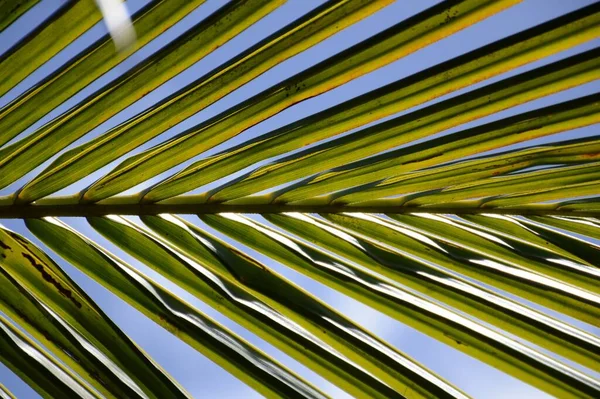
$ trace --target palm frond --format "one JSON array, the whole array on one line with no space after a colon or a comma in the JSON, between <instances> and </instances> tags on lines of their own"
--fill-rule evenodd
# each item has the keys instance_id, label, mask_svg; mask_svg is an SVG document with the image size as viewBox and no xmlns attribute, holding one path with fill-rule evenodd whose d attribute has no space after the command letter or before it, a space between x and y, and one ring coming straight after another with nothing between
<instances>
[{"instance_id":1,"label":"palm frond","mask_svg":"<svg viewBox=\"0 0 600 399\"><path fill-rule=\"evenodd\" d=\"M204 0L149 0L131 15L138 41L130 48L118 53L108 34L91 34L102 17L93 0L68 1L0 55L0 196L0 216L10 227L0 226L0 361L43 397L138 398L181 398L193 395L114 321L87 287L88 278L204 356L265 397L336 397L317 375L354 397L467 398L472 392L403 345L392 345L319 294L338 292L426 336L551 395L563 397L600 397L600 202L600 135L577 133L600 123L600 98L595 83L600 77L600 3L596 2L511 35L374 88L296 117L299 103L312 104L416 56L457 36L469 39L469 32L521 7L519 0L446 0L420 11L284 79L274 77L281 67L329 44L347 30L384 15L392 0L332 0L309 6L286 25L256 40L257 27L264 29L288 6L283 0L242 0L214 5ZM0 1L0 37L40 8L36 1ZM247 48L225 61L221 48L249 39ZM258 82L265 85L240 100L235 96ZM0 387L1 398L13 398L8 382ZM47 66L66 52L70 58L54 68ZM275 359L272 347L291 358ZM82 42L88 40L80 51L68 45ZM218 313L201 310L200 301ZM176 83L188 73L188 83Z\"/></svg>"}]
</instances>

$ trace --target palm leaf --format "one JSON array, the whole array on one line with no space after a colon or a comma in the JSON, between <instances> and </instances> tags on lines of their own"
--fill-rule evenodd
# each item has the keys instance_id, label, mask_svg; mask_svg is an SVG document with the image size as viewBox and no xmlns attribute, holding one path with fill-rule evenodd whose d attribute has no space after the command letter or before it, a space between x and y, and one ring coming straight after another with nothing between
<instances>
[{"instance_id":1,"label":"palm leaf","mask_svg":"<svg viewBox=\"0 0 600 399\"><path fill-rule=\"evenodd\" d=\"M327 397L341 395L332 385L355 397L468 397L474 393L410 347L390 344L322 296L338 292L394 321L397 332L404 324L459 356L465 355L557 397L600 397L600 220L600 137L593 130L600 121L600 99L593 83L600 78L600 50L593 45L600 34L600 2L586 6L446 60L332 104L323 100L367 78L376 77L458 37L468 41L470 33L527 5L515 0L446 0L403 19L286 78L276 78L282 67L315 51L385 15L392 1L330 0L318 5L268 0L243 0L214 5L203 0L150 0L130 16L138 40L132 47L117 53L110 37L89 30L103 17L92 0L67 2L0 54L0 216L9 227L0 226L0 361L43 397L172 398L193 396L175 378L103 310L103 298L111 294L265 397ZM14 31L38 9L34 1L0 1L0 33ZM305 9L274 33L269 24L289 6ZM7 378L0 386L0 398L13 398L14 386ZM246 48L225 59L222 51L249 39ZM301 102L319 105L307 115L295 116ZM265 85L244 98L236 95L259 83ZM103 295L92 294L90 280L104 287ZM70 58L57 67L48 66L66 53ZM258 28L269 30L263 39L256 40ZM68 46L88 39L80 51Z\"/></svg>"}]
</instances>

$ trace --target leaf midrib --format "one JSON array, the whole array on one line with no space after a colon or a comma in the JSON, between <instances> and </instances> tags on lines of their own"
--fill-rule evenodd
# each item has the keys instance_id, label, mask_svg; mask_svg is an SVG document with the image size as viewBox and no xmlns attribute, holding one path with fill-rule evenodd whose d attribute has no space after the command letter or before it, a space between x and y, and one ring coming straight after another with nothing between
<instances>
[{"instance_id":1,"label":"leaf midrib","mask_svg":"<svg viewBox=\"0 0 600 399\"><path fill-rule=\"evenodd\" d=\"M114 202L109 204L66 204L44 205L8 205L0 206L0 219L34 218L49 217L83 217L109 215L129 215L136 216L166 214L207 214L230 213L262 214L291 212L312 213L388 213L395 214L418 213L443 214L481 214L557 216L590 217L600 217L600 210L571 210L540 206L524 206L505 208L466 207L460 206L429 207L382 205L374 204L358 205L320 205L268 204L235 204L211 203L195 204L191 203L177 204L144 204L118 203Z\"/></svg>"}]
</instances>

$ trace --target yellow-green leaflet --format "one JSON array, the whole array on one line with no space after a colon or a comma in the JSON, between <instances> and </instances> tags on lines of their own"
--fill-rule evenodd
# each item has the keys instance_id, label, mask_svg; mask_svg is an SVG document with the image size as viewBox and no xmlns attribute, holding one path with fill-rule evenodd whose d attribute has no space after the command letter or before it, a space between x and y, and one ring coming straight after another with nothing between
<instances>
[{"instance_id":1,"label":"yellow-green leaflet","mask_svg":"<svg viewBox=\"0 0 600 399\"><path fill-rule=\"evenodd\" d=\"M171 215L162 215L158 217L143 217L144 222L164 238L174 244L183 252L206 265L210 265L214 272L238 284L264 301L269 305L335 348L342 354L399 392L411 397L428 397L433 394L438 397L464 397L463 393L410 358L364 329L332 308L278 274L266 266L236 250L226 243L207 233L191 223Z\"/></svg>"},{"instance_id":2,"label":"yellow-green leaflet","mask_svg":"<svg viewBox=\"0 0 600 399\"><path fill-rule=\"evenodd\" d=\"M16 399L16 398L4 385L0 383L0 398L5 399Z\"/></svg>"},{"instance_id":3,"label":"yellow-green leaflet","mask_svg":"<svg viewBox=\"0 0 600 399\"><path fill-rule=\"evenodd\" d=\"M32 7L40 1L38 0L4 0L0 5L0 33L9 26L17 19L26 12ZM0 383L0 392L2 387Z\"/></svg>"},{"instance_id":4,"label":"yellow-green leaflet","mask_svg":"<svg viewBox=\"0 0 600 399\"><path fill-rule=\"evenodd\" d=\"M518 153L511 152L513 159L502 160L498 158L477 160L434 168L431 167L468 156L566 130L600 122L600 96L594 95L576 100L537 110L416 144L350 163L327 172L320 177L330 182L343 182L351 187L331 194L328 198L332 203L351 203L426 190L449 185L455 179L469 181L485 176L493 176L534 165L534 152L522 154L522 159L518 159ZM217 192L219 197L228 198L245 195L262 188L260 181L269 181L273 175L268 170L264 176L257 170L210 192ZM575 148L561 148L558 143L553 147L558 162L590 162L597 159L598 145L592 141ZM334 141L307 151L309 160L320 152L327 153L329 149L335 149L336 145ZM291 159L284 158L275 165L274 171L281 165L303 159L307 154L300 152ZM300 169L294 170L293 179L298 178L311 172ZM276 171L288 175L292 168L282 167ZM351 151L340 158L356 157ZM277 196L277 191L271 197L265 196L265 202ZM243 203L245 199L241 198L230 203ZM548 162L546 158L540 157L537 162ZM467 170L478 173L469 176ZM356 184L364 181L370 181L365 184ZM566 156L572 152L572 159ZM482 171L485 164L488 171ZM251 182L258 183L254 187Z\"/></svg>"},{"instance_id":5,"label":"yellow-green leaflet","mask_svg":"<svg viewBox=\"0 0 600 399\"><path fill-rule=\"evenodd\" d=\"M0 109L0 146L6 143L49 112L125 59L131 55L133 51L142 47L153 39L176 23L195 8L202 4L206 0L152 0L131 17L136 34L136 41L132 48L116 53L112 40L108 34L100 38L56 70L18 96ZM73 1L67 4L73 5L78 2Z\"/></svg>"},{"instance_id":6,"label":"yellow-green leaflet","mask_svg":"<svg viewBox=\"0 0 600 399\"><path fill-rule=\"evenodd\" d=\"M364 214L355 217L339 216L330 216L335 223L298 213L290 213L282 215L265 215L266 219L280 227L333 252L366 267L403 285L409 287L504 330L586 366L596 371L600 371L600 339L594 336L535 310L519 304L500 294L495 293L479 285L470 282L435 265L445 265L453 262L452 256L442 251L435 251L415 242L412 247L396 247L381 245L385 238L393 234L386 222ZM408 236L411 231L403 230ZM419 235L413 232L413 238Z\"/></svg>"},{"instance_id":7,"label":"yellow-green leaflet","mask_svg":"<svg viewBox=\"0 0 600 399\"><path fill-rule=\"evenodd\" d=\"M461 0L441 3L410 18L317 64L310 68L275 85L208 120L172 138L166 142L127 159L81 194L84 202L95 202L121 192L235 136L243 131L299 102L331 90L353 79L366 74L446 37L496 13L516 2L512 0L501 1L479 0Z\"/></svg>"},{"instance_id":8,"label":"yellow-green leaflet","mask_svg":"<svg viewBox=\"0 0 600 399\"><path fill-rule=\"evenodd\" d=\"M30 219L25 222L30 230L56 252L148 317L211 359L231 373L267 397L291 397L324 398L324 394L267 356L259 350L179 298L149 278L56 218Z\"/></svg>"},{"instance_id":9,"label":"yellow-green leaflet","mask_svg":"<svg viewBox=\"0 0 600 399\"><path fill-rule=\"evenodd\" d=\"M585 12L576 12L496 42L325 110L292 123L194 163L146 191L143 201L159 201L204 185L264 159L303 147L412 107L498 74L567 48L574 42L580 43L598 36L599 29L594 28L600 22L600 6L596 5ZM363 158L439 131L562 89L557 81L553 91L543 93L534 85L520 84L516 78L477 92L482 96L478 106L476 97L463 96L446 101L447 108L427 107L433 114L418 112L399 118L311 148L254 170L230 183L206 194L207 200L224 201L250 194L317 172ZM515 96L512 102L506 96L512 89ZM440 117L440 124L429 126L436 118ZM469 104L460 104L466 98L473 101ZM485 109L487 95L492 103Z\"/></svg>"},{"instance_id":10,"label":"yellow-green leaflet","mask_svg":"<svg viewBox=\"0 0 600 399\"><path fill-rule=\"evenodd\" d=\"M66 326L79 332L95 347L120 369L125 372L119 375L140 397L155 398L169 397L176 398L186 398L191 397L175 382L114 324L90 298L63 272L61 268L39 249L21 236L9 230L0 229L0 249L1 265L4 272L28 291L49 310L55 313L64 321Z\"/></svg>"},{"instance_id":11,"label":"yellow-green leaflet","mask_svg":"<svg viewBox=\"0 0 600 399\"><path fill-rule=\"evenodd\" d=\"M463 316L446 306L439 305L420 295L411 293L390 280L373 273L360 266L328 254L312 245L305 243L286 233L278 231L243 215L223 213L219 215L201 215L202 220L236 240L310 277L442 341L495 367L512 374L549 393L568 396L573 395L594 396L600 388L599 382L526 346ZM594 300L600 303L600 296ZM484 340L478 336L486 336Z\"/></svg>"},{"instance_id":12,"label":"yellow-green leaflet","mask_svg":"<svg viewBox=\"0 0 600 399\"><path fill-rule=\"evenodd\" d=\"M107 119L185 69L206 56L282 4L283 0L242 0L228 3L181 35L178 40L172 42L125 73L110 84L97 90L75 106L22 139L0 150L0 187L4 187L25 174Z\"/></svg>"},{"instance_id":13,"label":"yellow-green leaflet","mask_svg":"<svg viewBox=\"0 0 600 399\"><path fill-rule=\"evenodd\" d=\"M439 150L439 146L432 146L433 140L420 145L410 146L404 150L391 152L404 157L395 159L386 156L382 163L392 164L388 170L399 170L400 174L375 182L339 191L331 195L332 203L343 204L370 200L372 198L382 198L404 194L429 191L490 177L499 176L537 166L557 164L584 164L600 160L600 140L585 138L553 143L548 145L528 147L491 156L474 158L469 160L455 162L442 166L416 171L419 165L426 166L430 164L429 154ZM449 150L436 157L446 160L456 158L455 152ZM538 130L553 130L555 126L551 122ZM469 145L457 150L470 153ZM422 161L411 162L411 160L426 158ZM506 133L501 139L510 139ZM443 144L443 148L449 148Z\"/></svg>"},{"instance_id":14,"label":"yellow-green leaflet","mask_svg":"<svg viewBox=\"0 0 600 399\"><path fill-rule=\"evenodd\" d=\"M0 56L0 97L6 93L39 67L59 52L74 40L93 26L103 17L93 0L79 0L77 1L69 1L53 14L36 29Z\"/></svg>"},{"instance_id":15,"label":"yellow-green leaflet","mask_svg":"<svg viewBox=\"0 0 600 399\"><path fill-rule=\"evenodd\" d=\"M216 273L215 266L207 262L202 262L183 253L171 244L166 243L154 233L121 217L112 216L100 218L87 218L93 228L127 252L220 312L317 372L352 395L383 398L390 397L400 397L399 393L370 373L357 365L341 353L341 344L331 346L264 300L262 295L257 295L223 273ZM224 264L217 264L217 268L224 268ZM357 349L351 347L345 351Z\"/></svg>"},{"instance_id":16,"label":"yellow-green leaflet","mask_svg":"<svg viewBox=\"0 0 600 399\"><path fill-rule=\"evenodd\" d=\"M543 207L548 208L552 208L557 209L568 212L573 211L596 211L600 210L600 197L596 195L588 198L582 199L565 200L565 201L556 202L549 204L543 204ZM578 216L575 214L571 216Z\"/></svg>"},{"instance_id":17,"label":"yellow-green leaflet","mask_svg":"<svg viewBox=\"0 0 600 399\"><path fill-rule=\"evenodd\" d=\"M0 291L0 310L9 317L18 322L20 326L46 347L61 361L81 376L103 395L109 397L127 397L138 398L143 397L131 388L134 386L128 378L121 378L126 373L93 345L82 335L57 314L48 308L43 302L32 295L30 291L15 279L4 269L0 267L0 283L2 287Z\"/></svg>"},{"instance_id":18,"label":"yellow-green leaflet","mask_svg":"<svg viewBox=\"0 0 600 399\"><path fill-rule=\"evenodd\" d=\"M594 325L600 325L600 296L571 284L582 279L588 282L588 287L598 291L597 287L590 283L598 268L584 261L552 262L553 257L543 257L545 251L528 245L520 246L508 237L498 238L495 234L481 230L479 226L465 226L454 218L424 213L416 213L411 215L388 215L401 227L410 231L415 231L444 247L457 251L456 257L464 262L446 266L458 272L491 284L545 306ZM483 260L477 255L486 255ZM465 219L471 217L464 214Z\"/></svg>"},{"instance_id":19,"label":"yellow-green leaflet","mask_svg":"<svg viewBox=\"0 0 600 399\"><path fill-rule=\"evenodd\" d=\"M500 196L508 191L513 195L536 193L556 188L557 182L561 190L567 186L582 183L591 183L600 180L600 162L593 162L588 164L549 168L533 171L486 178L477 181L449 186L440 190L434 190L430 193L407 195L403 203L412 206L441 205L445 203L478 198ZM484 198L484 202L491 204ZM529 203L525 201L521 203Z\"/></svg>"},{"instance_id":20,"label":"yellow-green leaflet","mask_svg":"<svg viewBox=\"0 0 600 399\"><path fill-rule=\"evenodd\" d=\"M74 374L53 358L38 345L30 339L7 319L0 314L0 360L16 374L25 381L43 397L49 399L74 397L88 399L98 399L102 398ZM14 398L1 387L0 392L0 397Z\"/></svg>"},{"instance_id":21,"label":"yellow-green leaflet","mask_svg":"<svg viewBox=\"0 0 600 399\"><path fill-rule=\"evenodd\" d=\"M531 216L529 219L555 227L567 231L578 234L584 235L597 240L600 240L600 221L596 218L578 218L558 217L542 218Z\"/></svg>"},{"instance_id":22,"label":"yellow-green leaflet","mask_svg":"<svg viewBox=\"0 0 600 399\"><path fill-rule=\"evenodd\" d=\"M19 193L18 202L29 202L51 193L76 181L163 132L179 122L208 106L283 61L318 43L346 27L366 17L387 4L392 0L373 1L368 0L339 0L328 2L282 29L205 75L197 79L140 114L113 128L96 138L63 154ZM198 25L199 29L191 32L201 44L209 38L208 33L216 30L229 36L250 24L253 20L245 15L257 6L254 0L254 8L252 2L234 2L224 7L217 15ZM164 67L168 57L161 53L154 56L159 66L163 64L167 77L172 76L181 65L181 61L176 58L176 68ZM171 44L169 48L174 49L173 55L186 54L184 42L189 34ZM259 1L260 13L252 14L254 19L266 12L265 7L273 7L278 3ZM214 48L208 47L199 52L190 50L191 61L195 60L218 46L218 40ZM240 17L235 29L226 27L232 23L230 14ZM220 27L210 25L223 19L227 25ZM39 149L35 142L31 151ZM148 84L138 79L146 89ZM153 71L149 70L146 74L152 76ZM110 95L107 100L115 100Z\"/></svg>"},{"instance_id":23,"label":"yellow-green leaflet","mask_svg":"<svg viewBox=\"0 0 600 399\"><path fill-rule=\"evenodd\" d=\"M484 218L480 216L470 215L465 215L464 219L474 222L478 225L492 228L497 230L512 237L518 237L527 236L529 239L536 238L544 244L542 246L556 248L555 253L560 253L560 248L568 248L571 259L576 260L576 263L565 261L561 261L560 258L551 257L545 258L565 271L576 270L583 274L600 276L600 267L598 267L597 258L600 251L600 246L591 241L567 234L554 226L550 218L539 219L534 217L524 218L497 215ZM592 269L577 267L577 263L584 263L592 267ZM592 290L597 290L596 286Z\"/></svg>"},{"instance_id":24,"label":"yellow-green leaflet","mask_svg":"<svg viewBox=\"0 0 600 399\"><path fill-rule=\"evenodd\" d=\"M334 146L338 142L334 141L329 145L341 153L346 147L355 148L358 143L362 143L362 148L368 148L372 145L378 147L380 151L388 148L435 134L447 129L529 101L580 85L600 78L600 49L594 49L507 79L441 102L352 134L337 140L343 144L339 149ZM357 173L351 169L354 165L323 172L284 189L274 194L272 200L280 202L293 202L332 192L352 186L378 180L380 176L371 174L366 170ZM588 99L588 112L598 108L598 99ZM370 169L378 168L379 164L369 165ZM382 147L385 143L389 147ZM350 173L352 178L348 179Z\"/></svg>"}]
</instances>

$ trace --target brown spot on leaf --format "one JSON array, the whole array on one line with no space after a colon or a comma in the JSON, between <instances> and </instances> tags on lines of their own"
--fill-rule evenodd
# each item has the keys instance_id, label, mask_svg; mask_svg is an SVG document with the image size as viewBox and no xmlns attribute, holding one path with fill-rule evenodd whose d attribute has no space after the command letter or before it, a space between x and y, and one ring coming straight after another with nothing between
<instances>
[{"instance_id":1,"label":"brown spot on leaf","mask_svg":"<svg viewBox=\"0 0 600 399\"><path fill-rule=\"evenodd\" d=\"M13 238L26 246L30 243L24 239L20 236L19 235L12 232L8 232L9 235Z\"/></svg>"},{"instance_id":2,"label":"brown spot on leaf","mask_svg":"<svg viewBox=\"0 0 600 399\"><path fill-rule=\"evenodd\" d=\"M585 158L593 158L591 159L597 158L600 154L600 153L589 153L587 154L586 154L581 155Z\"/></svg>"},{"instance_id":3,"label":"brown spot on leaf","mask_svg":"<svg viewBox=\"0 0 600 399\"><path fill-rule=\"evenodd\" d=\"M16 315L26 323L29 324L37 329L47 341L52 342L54 342L47 330L39 326L35 323L26 315L18 308L11 306L11 308Z\"/></svg>"},{"instance_id":4,"label":"brown spot on leaf","mask_svg":"<svg viewBox=\"0 0 600 399\"><path fill-rule=\"evenodd\" d=\"M0 241L0 248L7 249L5 250L9 250L12 248L6 244L2 241Z\"/></svg>"},{"instance_id":5,"label":"brown spot on leaf","mask_svg":"<svg viewBox=\"0 0 600 399\"><path fill-rule=\"evenodd\" d=\"M41 273L43 279L56 287L60 294L71 300L75 305L76 307L81 308L82 306L80 302L76 300L71 291L60 284L60 282L55 279L45 270L44 266L36 262L36 261L31 255L22 252L22 256L29 261L32 265L37 270Z\"/></svg>"}]
</instances>

